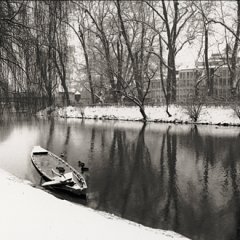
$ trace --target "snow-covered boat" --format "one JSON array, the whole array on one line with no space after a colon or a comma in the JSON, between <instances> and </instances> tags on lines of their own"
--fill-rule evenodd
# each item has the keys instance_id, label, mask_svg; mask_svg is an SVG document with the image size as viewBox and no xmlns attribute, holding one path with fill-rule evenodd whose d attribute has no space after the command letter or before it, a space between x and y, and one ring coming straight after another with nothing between
<instances>
[{"instance_id":1,"label":"snow-covered boat","mask_svg":"<svg viewBox=\"0 0 240 240\"><path fill-rule=\"evenodd\" d=\"M48 188L65 190L78 195L86 194L87 185L83 175L76 170L65 161L51 152L39 146L34 146L31 155L31 159L33 164L37 170L46 182L43 183L42 186Z\"/></svg>"}]
</instances>

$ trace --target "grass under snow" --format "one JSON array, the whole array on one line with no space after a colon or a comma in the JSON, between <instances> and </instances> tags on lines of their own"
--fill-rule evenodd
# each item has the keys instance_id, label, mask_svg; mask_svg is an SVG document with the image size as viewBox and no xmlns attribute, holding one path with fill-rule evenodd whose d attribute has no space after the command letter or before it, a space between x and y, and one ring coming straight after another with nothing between
<instances>
[{"instance_id":1,"label":"grass under snow","mask_svg":"<svg viewBox=\"0 0 240 240\"><path fill-rule=\"evenodd\" d=\"M138 121L142 120L142 116L140 112L138 107L103 107L99 106L93 107L86 107L82 108L69 106L70 107L58 108L52 113L56 116L70 118L83 118L81 117L92 119L102 119L121 120ZM208 124L231 125L240 125L240 121L234 111L231 107L213 106L203 107L197 123L202 124ZM187 123L193 123L187 112L186 108L179 106L171 105L169 108L169 112L173 115L169 118L165 110L165 106L150 107L146 107L145 110L148 117L147 121L162 122ZM47 116L47 109L40 112L39 115Z\"/></svg>"}]
</instances>

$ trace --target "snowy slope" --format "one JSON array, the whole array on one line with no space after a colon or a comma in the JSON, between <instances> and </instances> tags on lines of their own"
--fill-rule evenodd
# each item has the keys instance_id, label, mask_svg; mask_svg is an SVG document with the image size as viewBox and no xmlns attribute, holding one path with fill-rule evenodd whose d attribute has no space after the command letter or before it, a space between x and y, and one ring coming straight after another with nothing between
<instances>
[{"instance_id":1,"label":"snowy slope","mask_svg":"<svg viewBox=\"0 0 240 240\"><path fill-rule=\"evenodd\" d=\"M0 169L0 186L2 193L0 203L0 239L7 240L17 240L21 239L28 240L62 240L70 239L93 240L97 239L112 240L135 239L154 240L187 239L173 232L153 229L122 219L106 213L96 211L83 206L74 204L67 201L58 199L51 195L39 189L34 188Z\"/></svg>"}]
</instances>

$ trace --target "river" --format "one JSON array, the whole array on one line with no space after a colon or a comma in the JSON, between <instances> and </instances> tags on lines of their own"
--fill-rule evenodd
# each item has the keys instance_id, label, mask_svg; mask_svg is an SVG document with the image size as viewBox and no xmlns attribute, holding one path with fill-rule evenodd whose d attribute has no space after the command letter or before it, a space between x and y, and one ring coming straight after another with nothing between
<instances>
[{"instance_id":1,"label":"river","mask_svg":"<svg viewBox=\"0 0 240 240\"><path fill-rule=\"evenodd\" d=\"M86 175L89 188L87 200L85 204L91 208L106 211L149 227L173 230L192 239L227 240L240 239L240 174L240 128L232 127L181 125L151 123L144 125L140 122L135 122L65 119L40 119L33 117L21 117L0 122L0 167L23 179L29 180L36 185L40 185L40 177L30 162L30 153L33 146L38 145L48 149L58 155L64 153L64 159L77 169L79 160L85 163L89 170Z\"/></svg>"}]
</instances>

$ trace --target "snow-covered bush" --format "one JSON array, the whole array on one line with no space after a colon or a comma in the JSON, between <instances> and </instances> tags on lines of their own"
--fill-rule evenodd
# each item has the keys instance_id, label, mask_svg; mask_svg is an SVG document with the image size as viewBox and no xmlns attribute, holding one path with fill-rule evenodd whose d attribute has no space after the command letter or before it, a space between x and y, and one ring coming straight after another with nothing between
<instances>
[{"instance_id":1,"label":"snow-covered bush","mask_svg":"<svg viewBox=\"0 0 240 240\"><path fill-rule=\"evenodd\" d=\"M189 99L185 107L186 111L186 112L192 121L197 122L197 121L199 118L202 110L203 104L203 102L201 100L197 99Z\"/></svg>"},{"instance_id":2,"label":"snow-covered bush","mask_svg":"<svg viewBox=\"0 0 240 240\"><path fill-rule=\"evenodd\" d=\"M231 106L234 111L235 115L240 119L240 104L238 103L233 103Z\"/></svg>"}]
</instances>

